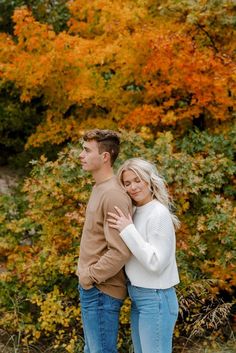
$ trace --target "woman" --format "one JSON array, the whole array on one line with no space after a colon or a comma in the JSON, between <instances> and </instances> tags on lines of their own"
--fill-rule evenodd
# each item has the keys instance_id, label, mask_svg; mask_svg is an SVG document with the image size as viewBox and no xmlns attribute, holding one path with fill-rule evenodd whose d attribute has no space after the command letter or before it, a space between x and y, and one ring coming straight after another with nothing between
<instances>
[{"instance_id":1,"label":"woman","mask_svg":"<svg viewBox=\"0 0 236 353\"><path fill-rule=\"evenodd\" d=\"M116 213L109 213L109 226L119 230L121 236L133 255L125 267L126 273L129 280L128 289L132 304L131 309L131 325L132 339L135 353L168 353L172 351L172 340L175 323L178 315L178 304L174 286L179 283L179 279L175 255L175 233L174 228L179 226L178 218L170 212L171 205L170 198L164 181L158 173L154 165L147 161L138 158L134 158L126 161L121 167L118 172L119 181L131 198L136 208L132 219L130 214L127 218L117 206Z\"/></svg>"}]
</instances>

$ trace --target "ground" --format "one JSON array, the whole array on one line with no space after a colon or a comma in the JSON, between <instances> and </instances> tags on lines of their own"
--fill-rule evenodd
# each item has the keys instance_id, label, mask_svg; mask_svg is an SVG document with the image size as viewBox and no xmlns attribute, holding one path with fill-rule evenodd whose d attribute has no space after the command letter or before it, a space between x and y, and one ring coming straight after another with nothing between
<instances>
[{"instance_id":1,"label":"ground","mask_svg":"<svg viewBox=\"0 0 236 353\"><path fill-rule=\"evenodd\" d=\"M3 193L10 193L11 188L15 186L16 186L18 179L18 173L6 166L0 166L0 194Z\"/></svg>"}]
</instances>

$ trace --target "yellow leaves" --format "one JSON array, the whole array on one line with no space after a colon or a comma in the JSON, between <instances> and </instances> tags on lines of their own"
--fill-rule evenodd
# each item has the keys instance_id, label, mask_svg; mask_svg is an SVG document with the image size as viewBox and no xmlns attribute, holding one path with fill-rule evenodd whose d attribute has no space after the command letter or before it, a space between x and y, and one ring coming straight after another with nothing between
<instances>
[{"instance_id":1,"label":"yellow leaves","mask_svg":"<svg viewBox=\"0 0 236 353\"><path fill-rule=\"evenodd\" d=\"M171 144L174 139L174 137L171 131L167 131L163 132L158 132L157 134L157 138L156 143L158 144L160 140L164 139L170 146L171 148ZM172 149L171 150L172 152Z\"/></svg>"},{"instance_id":2,"label":"yellow leaves","mask_svg":"<svg viewBox=\"0 0 236 353\"><path fill-rule=\"evenodd\" d=\"M179 338L180 336L180 331L178 327L175 327L174 332L174 337Z\"/></svg>"},{"instance_id":3,"label":"yellow leaves","mask_svg":"<svg viewBox=\"0 0 236 353\"><path fill-rule=\"evenodd\" d=\"M69 327L71 321L75 319L80 321L81 315L80 308L70 305L64 301L64 297L57 286L54 286L53 290L46 295L38 295L34 294L31 298L31 302L39 307L40 307L40 315L38 321L40 328L40 332L44 332L48 334L51 332L57 332L57 338L60 340L63 336L65 332L64 330ZM60 325L63 329L57 331L57 325ZM34 333L35 339L36 338L35 334L37 333Z\"/></svg>"},{"instance_id":4,"label":"yellow leaves","mask_svg":"<svg viewBox=\"0 0 236 353\"><path fill-rule=\"evenodd\" d=\"M120 316L120 320L121 324L128 324L130 319L130 314L131 302L130 298L126 298L122 306Z\"/></svg>"},{"instance_id":5,"label":"yellow leaves","mask_svg":"<svg viewBox=\"0 0 236 353\"><path fill-rule=\"evenodd\" d=\"M197 226L197 230L200 232L204 233L206 231L207 227L206 223L207 217L205 216L200 216L198 219Z\"/></svg>"},{"instance_id":6,"label":"yellow leaves","mask_svg":"<svg viewBox=\"0 0 236 353\"><path fill-rule=\"evenodd\" d=\"M143 139L148 141L149 140L153 140L154 136L152 132L151 133L151 129L145 126L142 126L140 130L139 134Z\"/></svg>"},{"instance_id":7,"label":"yellow leaves","mask_svg":"<svg viewBox=\"0 0 236 353\"><path fill-rule=\"evenodd\" d=\"M179 197L178 202L180 207L179 210L180 214L184 214L188 210L190 206L189 199L189 195L181 195L183 196Z\"/></svg>"},{"instance_id":8,"label":"yellow leaves","mask_svg":"<svg viewBox=\"0 0 236 353\"><path fill-rule=\"evenodd\" d=\"M23 334L28 343L48 337L55 350L64 350L72 353L76 344L80 344L81 324L81 314L78 306L77 279L75 274L77 259L79 255L79 243L85 212L86 203L92 184L91 179L82 172L79 163L80 148L77 144L73 147L69 146L60 153L56 161L50 161L43 155L39 161L33 161L34 168L24 187L24 192L29 202L27 208L28 222L12 223L9 233L21 240L20 245L12 250L10 255L7 248L5 253L8 258L8 266L0 276L5 286L13 286L14 291L21 293L30 305L22 310L27 311L32 307L32 320L25 321L21 318L20 325L24 325ZM177 258L180 271L182 289L199 277L222 278L222 284L216 284L212 291L218 292L220 287L230 293L230 287L236 283L233 245L234 245L234 216L236 211L233 205L231 197L224 197L216 195L219 189L223 189L227 184L228 175L233 175L230 165L228 137L213 136L205 132L190 134L176 144L176 131L164 131L153 134L151 129L145 126L140 126L140 134L129 131L122 131L122 151L120 162L136 154L154 161L167 178L171 193L177 206L177 213L181 220L181 227L177 233ZM122 350L126 338L129 334L130 310L130 300L126 299L120 317L121 325L119 344ZM6 210L11 209L10 214L22 219L13 206L3 208L3 223L8 223ZM197 313L195 307L191 307L192 315L188 316L188 324L184 321L190 332L192 321ZM183 331L182 320L175 334L176 338ZM25 236L33 242L30 246L25 243ZM20 238L19 224L23 231ZM182 307L182 317L186 317ZM7 316L7 320L12 320L12 316ZM13 322L19 328L19 322ZM53 114L48 119L54 120ZM7 245L10 241L6 236ZM76 325L76 332L72 331ZM79 133L83 132L80 126ZM15 279L16 285L12 284Z\"/></svg>"},{"instance_id":9,"label":"yellow leaves","mask_svg":"<svg viewBox=\"0 0 236 353\"><path fill-rule=\"evenodd\" d=\"M33 330L33 337L37 340L40 338L41 334L41 332L37 330Z\"/></svg>"},{"instance_id":10,"label":"yellow leaves","mask_svg":"<svg viewBox=\"0 0 236 353\"><path fill-rule=\"evenodd\" d=\"M169 110L161 119L161 123L162 121L163 125L167 125L171 126L172 125L174 126L178 120L178 116L176 115L174 111Z\"/></svg>"},{"instance_id":11,"label":"yellow leaves","mask_svg":"<svg viewBox=\"0 0 236 353\"><path fill-rule=\"evenodd\" d=\"M37 147L38 146L45 142L49 142L53 144L59 144L65 141L65 139L69 138L73 141L77 141L81 136L81 126L78 121L72 117L67 118L66 120L61 117L57 116L53 119L49 111L49 118L45 122L38 126L35 134L31 135L25 147L27 150L31 146Z\"/></svg>"},{"instance_id":12,"label":"yellow leaves","mask_svg":"<svg viewBox=\"0 0 236 353\"><path fill-rule=\"evenodd\" d=\"M76 266L77 260L76 262L77 256L67 254L69 255L66 255L62 258L60 260L58 264L58 266L59 272L65 276L71 275L75 274L76 270ZM78 246L77 252L79 252L79 248Z\"/></svg>"},{"instance_id":13,"label":"yellow leaves","mask_svg":"<svg viewBox=\"0 0 236 353\"><path fill-rule=\"evenodd\" d=\"M20 233L24 231L24 229L25 219L23 218L24 219L17 220L13 220L6 225L7 229L17 234L18 233Z\"/></svg>"},{"instance_id":14,"label":"yellow leaves","mask_svg":"<svg viewBox=\"0 0 236 353\"><path fill-rule=\"evenodd\" d=\"M187 211L189 208L190 204L188 201L186 202L182 205L182 208L183 212Z\"/></svg>"},{"instance_id":15,"label":"yellow leaves","mask_svg":"<svg viewBox=\"0 0 236 353\"><path fill-rule=\"evenodd\" d=\"M6 327L11 329L9 330L15 330L17 333L19 321L18 318L17 313L13 311L9 311L4 313L2 312L1 311L0 323L1 327Z\"/></svg>"}]
</instances>

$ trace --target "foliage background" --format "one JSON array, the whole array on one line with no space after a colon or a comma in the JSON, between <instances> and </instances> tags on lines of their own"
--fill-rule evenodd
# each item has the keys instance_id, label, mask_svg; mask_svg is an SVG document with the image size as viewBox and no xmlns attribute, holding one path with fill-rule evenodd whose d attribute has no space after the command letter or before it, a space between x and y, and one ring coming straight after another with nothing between
<instances>
[{"instance_id":1,"label":"foliage background","mask_svg":"<svg viewBox=\"0 0 236 353\"><path fill-rule=\"evenodd\" d=\"M166 179L176 207L176 212L181 221L181 227L177 234L177 256L181 279L178 289L180 313L175 332L175 350L184 349L188 342L198 341L210 343L215 349L221 342L234 341L236 272L235 253L235 79L235 5L233 1L183 1L123 0L115 3L109 0L77 1L53 1L39 0L34 2L16 1L1 1L0 36L0 161L25 170L25 175L19 188L9 195L0 195L0 257L1 261L0 312L0 327L6 335L6 343L18 349L31 351L48 348L57 352L81 352L83 341L75 271L86 204L92 184L91 178L82 172L78 160L80 150L79 139L86 129L97 127L119 129L122 139L122 151L115 167L131 156L141 156L153 161ZM119 343L120 352L127 352L130 348L129 315L130 302L127 298L122 310Z\"/></svg>"}]
</instances>

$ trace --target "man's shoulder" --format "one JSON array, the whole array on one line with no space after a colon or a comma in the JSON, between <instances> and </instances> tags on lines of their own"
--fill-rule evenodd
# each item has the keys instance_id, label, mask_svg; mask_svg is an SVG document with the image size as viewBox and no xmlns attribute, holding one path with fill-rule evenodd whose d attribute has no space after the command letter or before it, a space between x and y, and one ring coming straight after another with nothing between
<instances>
[{"instance_id":1,"label":"man's shoulder","mask_svg":"<svg viewBox=\"0 0 236 353\"><path fill-rule=\"evenodd\" d=\"M105 191L109 190L110 191L115 190L113 191L118 191L123 193L126 194L125 190L122 187L118 181L117 177L115 176L114 176L105 182L101 184L100 183L100 188L101 188Z\"/></svg>"},{"instance_id":2,"label":"man's shoulder","mask_svg":"<svg viewBox=\"0 0 236 353\"><path fill-rule=\"evenodd\" d=\"M124 203L128 205L129 207L131 204L131 200L127 193L126 192L119 183L116 177L113 177L105 183L104 182L101 198L101 202L108 205L109 204L114 204L114 202L117 206Z\"/></svg>"}]
</instances>

